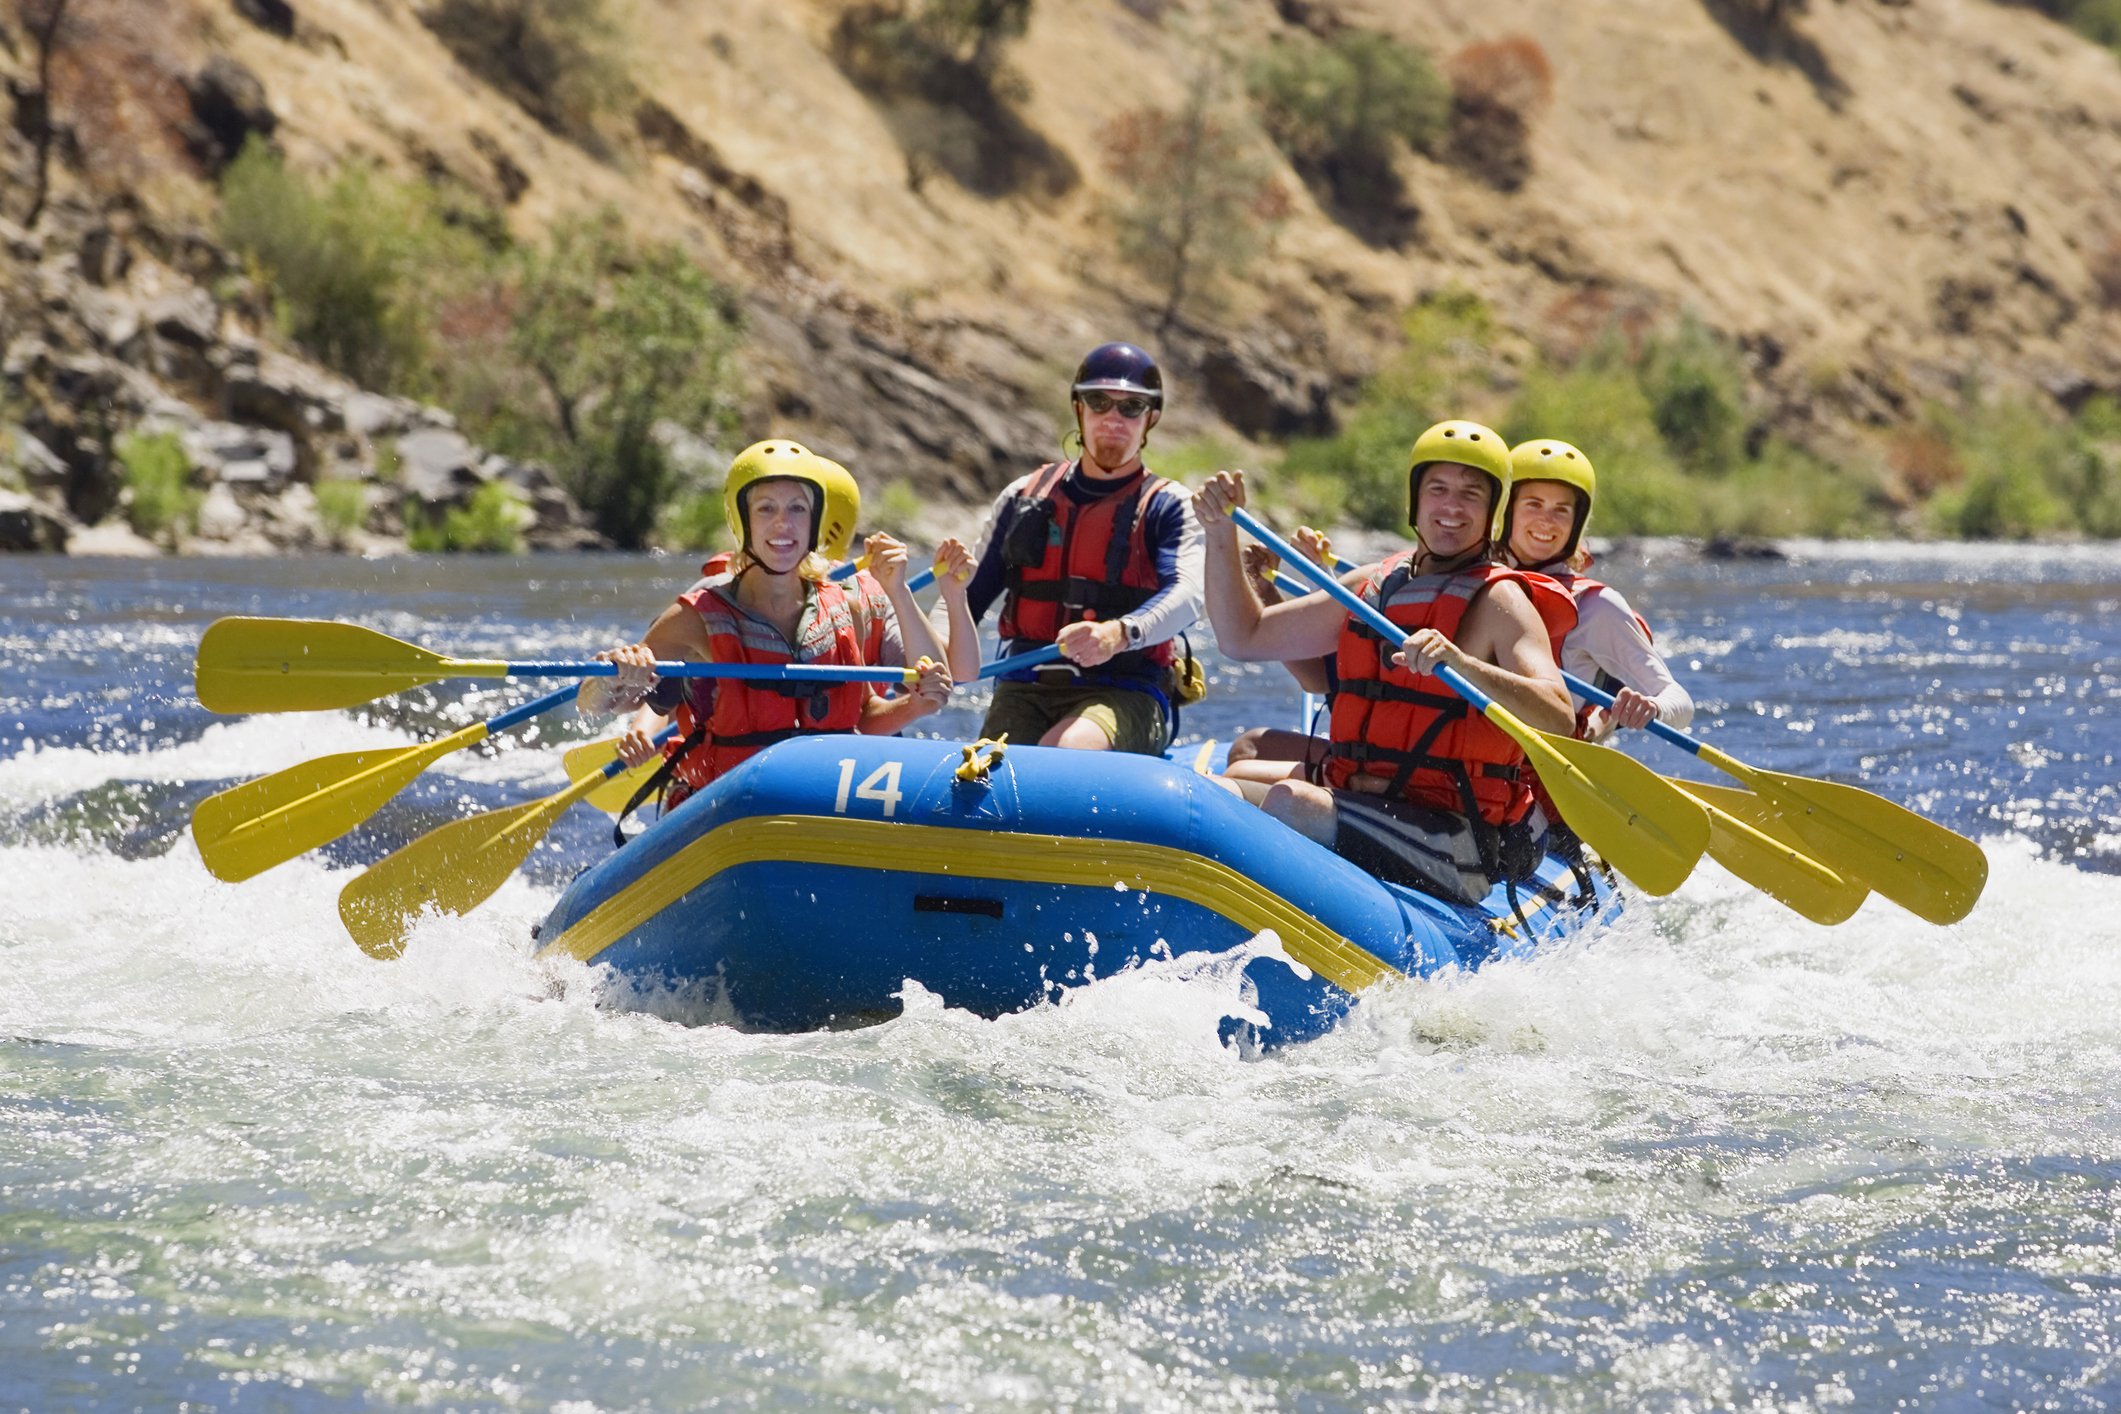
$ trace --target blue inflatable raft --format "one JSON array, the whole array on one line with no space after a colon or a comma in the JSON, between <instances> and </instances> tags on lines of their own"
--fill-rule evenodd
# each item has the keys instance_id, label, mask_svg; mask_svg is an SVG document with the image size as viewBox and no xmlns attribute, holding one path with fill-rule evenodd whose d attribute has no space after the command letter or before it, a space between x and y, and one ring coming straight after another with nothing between
<instances>
[{"instance_id":1,"label":"blue inflatable raft","mask_svg":"<svg viewBox=\"0 0 2121 1414\"><path fill-rule=\"evenodd\" d=\"M768 749L691 798L613 856L578 876L539 929L538 953L610 966L639 992L711 990L713 1013L751 1029L791 1032L895 1017L904 980L913 979L952 1006L991 1016L1035 1006L1069 987L1156 958L1197 951L1226 952L1271 929L1281 943L1247 963L1245 997L1268 1021L1256 1044L1287 1044L1330 1028L1364 987L1392 973L1421 976L1519 953L1609 918L1618 901L1602 876L1588 902L1567 865L1551 857L1518 893L1530 930L1518 924L1501 889L1472 909L1381 882L1179 765L1134 756L1013 747L979 779L961 779L963 744L889 737L833 736L791 740ZM1225 1035L1252 1023L1230 1019Z\"/></svg>"}]
</instances>

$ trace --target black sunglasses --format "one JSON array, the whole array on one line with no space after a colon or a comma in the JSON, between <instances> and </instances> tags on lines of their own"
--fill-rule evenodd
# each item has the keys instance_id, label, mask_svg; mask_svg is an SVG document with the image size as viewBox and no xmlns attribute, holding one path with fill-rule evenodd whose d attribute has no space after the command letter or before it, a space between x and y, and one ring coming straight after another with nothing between
<instances>
[{"instance_id":1,"label":"black sunglasses","mask_svg":"<svg viewBox=\"0 0 2121 1414\"><path fill-rule=\"evenodd\" d=\"M1151 408L1149 399L1136 396L1117 398L1104 391L1090 390L1081 394L1081 400L1092 413L1103 414L1116 410L1121 416L1130 420L1141 417Z\"/></svg>"}]
</instances>

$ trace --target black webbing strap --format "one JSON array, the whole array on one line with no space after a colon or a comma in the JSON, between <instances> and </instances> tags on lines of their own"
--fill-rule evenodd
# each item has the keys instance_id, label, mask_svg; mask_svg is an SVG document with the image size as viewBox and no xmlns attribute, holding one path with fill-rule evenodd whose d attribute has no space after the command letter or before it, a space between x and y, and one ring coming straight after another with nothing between
<instances>
[{"instance_id":1,"label":"black webbing strap","mask_svg":"<svg viewBox=\"0 0 2121 1414\"><path fill-rule=\"evenodd\" d=\"M709 734L704 722L682 740L678 748L667 756L655 772L631 796L614 821L613 834L614 848L622 848L629 840L623 829L626 820L651 796L661 791L673 777L678 762L704 742Z\"/></svg>"}]
</instances>

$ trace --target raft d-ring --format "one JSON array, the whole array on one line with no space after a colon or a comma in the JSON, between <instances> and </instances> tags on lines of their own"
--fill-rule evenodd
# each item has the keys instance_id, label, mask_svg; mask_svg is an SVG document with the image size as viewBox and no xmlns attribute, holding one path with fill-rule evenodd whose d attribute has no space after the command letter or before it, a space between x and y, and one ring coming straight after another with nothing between
<instances>
[{"instance_id":1,"label":"raft d-ring","mask_svg":"<svg viewBox=\"0 0 2121 1414\"><path fill-rule=\"evenodd\" d=\"M993 739L983 738L962 748L963 760L955 773L956 780L963 783L977 783L987 781L992 768L1002 761L1007 742L1007 734ZM987 748L987 754L982 756L978 753Z\"/></svg>"}]
</instances>

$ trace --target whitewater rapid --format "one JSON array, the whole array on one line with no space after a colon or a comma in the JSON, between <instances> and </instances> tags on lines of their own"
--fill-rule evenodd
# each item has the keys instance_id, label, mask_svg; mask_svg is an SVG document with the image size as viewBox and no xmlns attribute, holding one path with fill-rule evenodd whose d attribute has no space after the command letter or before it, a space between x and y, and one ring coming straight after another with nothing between
<instances>
[{"instance_id":1,"label":"whitewater rapid","mask_svg":"<svg viewBox=\"0 0 2121 1414\"><path fill-rule=\"evenodd\" d=\"M1765 765L1875 758L1875 786L1981 838L1993 873L1971 917L1939 929L1875 898L1840 928L1811 926L1707 864L1671 899L1640 898L1608 934L1471 974L1377 987L1325 1038L1249 1060L1218 1042L1245 953L1153 963L986 1021L909 982L899 1018L857 1031L765 1036L630 1009L593 968L532 961L528 936L573 871L608 846L608 821L587 809L477 913L424 922L396 963L362 955L337 924L336 895L356 869L433 820L557 790L554 745L596 726L548 718L537 741L449 757L364 837L232 886L207 876L182 825L192 799L228 781L326 752L409 743L528 696L502 687L369 713L209 721L184 703L181 672L197 630L119 607L106 628L53 627L66 596L19 594L0 642L14 673L0 730L0 1409L428 1409L598 1411L722 1408L1257 1410L2105 1409L2121 1401L2121 893L2111 760L2116 628L2097 591L2005 611L1934 589L1872 611L1805 589L1664 586L1653 613L1700 688L1703 727ZM617 629L485 608L404 631L440 645L595 643ZM1273 680L1224 668L1226 722L1280 700Z\"/></svg>"}]
</instances>

